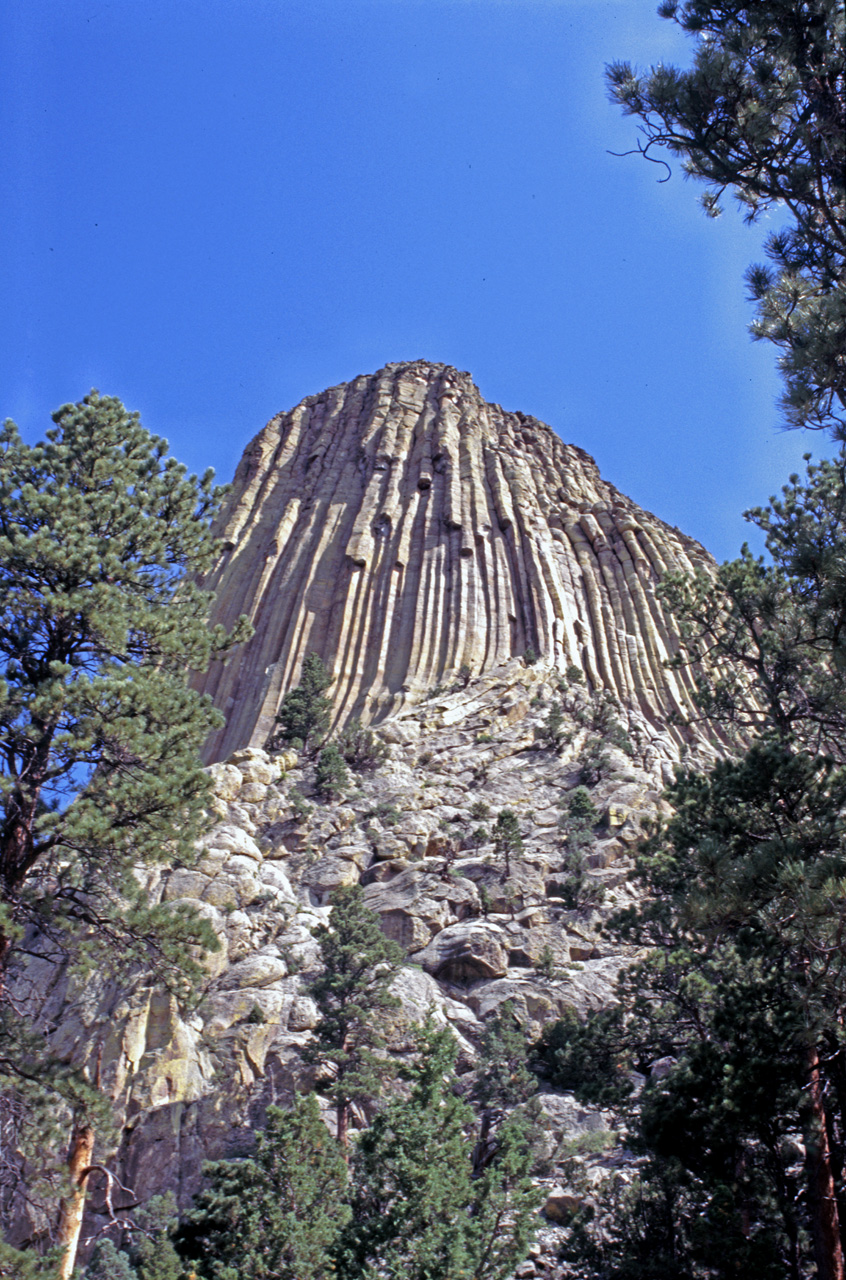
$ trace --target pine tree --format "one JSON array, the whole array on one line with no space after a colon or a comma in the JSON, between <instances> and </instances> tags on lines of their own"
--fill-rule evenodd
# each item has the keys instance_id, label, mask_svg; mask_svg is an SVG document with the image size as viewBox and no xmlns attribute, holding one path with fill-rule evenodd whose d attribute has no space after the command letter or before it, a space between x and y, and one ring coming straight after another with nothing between
<instances>
[{"instance_id":1,"label":"pine tree","mask_svg":"<svg viewBox=\"0 0 846 1280\"><path fill-rule=\"evenodd\" d=\"M325 691L332 685L332 678L319 655L311 651L304 659L299 683L285 695L280 704L276 719L277 728L269 743L270 747L287 743L299 744L305 751L324 738L329 727L332 703Z\"/></svg>"},{"instance_id":2,"label":"pine tree","mask_svg":"<svg viewBox=\"0 0 846 1280\"><path fill-rule=\"evenodd\" d=\"M499 1280L509 1274L524 1254L534 1229L538 1195L529 1178L530 1150L516 1126L504 1136L498 1163L481 1179L473 1179L469 1133L473 1126L473 1112L454 1092L456 1046L449 1030L421 1029L419 1061L407 1071L412 1086L408 1098L395 1098L382 1110L359 1141L353 1162L352 1219L338 1244L337 1263L340 1280L354 1280L363 1275L401 1275L409 1280L450 1280L461 1275L470 1280Z\"/></svg>"},{"instance_id":3,"label":"pine tree","mask_svg":"<svg viewBox=\"0 0 846 1280\"><path fill-rule=\"evenodd\" d=\"M43 930L48 902L51 948L70 942L103 965L155 960L166 968L185 960L185 944L206 937L198 921L148 906L132 870L140 863L191 861L204 824L208 787L197 753L210 728L221 721L208 702L186 687L186 670L200 670L229 640L206 626L207 598L185 575L207 569L214 550L209 523L220 497L208 473L200 482L166 454L167 443L149 435L119 401L93 393L80 403L59 409L45 443L28 447L8 422L0 436L0 725L3 819L0 831L0 892L3 912L0 960L7 966L15 939L28 924Z\"/></svg>"},{"instance_id":4,"label":"pine tree","mask_svg":"<svg viewBox=\"0 0 846 1280\"><path fill-rule=\"evenodd\" d=\"M327 800L338 799L343 795L349 784L349 774L343 756L335 743L331 743L323 749L318 759L315 771L315 786L318 794Z\"/></svg>"},{"instance_id":5,"label":"pine tree","mask_svg":"<svg viewBox=\"0 0 846 1280\"><path fill-rule=\"evenodd\" d=\"M373 730L362 726L358 719L352 719L338 735L337 745L345 761L356 771L375 770L389 758L389 750L387 744L381 740Z\"/></svg>"},{"instance_id":6,"label":"pine tree","mask_svg":"<svg viewBox=\"0 0 846 1280\"><path fill-rule=\"evenodd\" d=\"M172 1241L172 1236L178 1225L177 1208L175 1198L171 1192L165 1195L153 1197L145 1206L134 1215L135 1226L132 1256L140 1280L182 1280L183 1273L182 1263Z\"/></svg>"},{"instance_id":7,"label":"pine tree","mask_svg":"<svg viewBox=\"0 0 846 1280\"><path fill-rule=\"evenodd\" d=\"M210 1187L197 1197L196 1206L177 1238L184 1257L198 1260L206 1280L322 1280L333 1273L329 1252L350 1214L346 1202L347 1167L321 1118L316 1096L296 1097L291 1111L269 1107L266 1128L258 1132L256 1154L249 1159L212 1162L204 1168Z\"/></svg>"},{"instance_id":8,"label":"pine tree","mask_svg":"<svg viewBox=\"0 0 846 1280\"><path fill-rule=\"evenodd\" d=\"M119 1251L111 1240L105 1239L97 1245L91 1261L85 1271L85 1280L138 1280L138 1273L132 1266L128 1255L123 1251Z\"/></svg>"},{"instance_id":9,"label":"pine tree","mask_svg":"<svg viewBox=\"0 0 846 1280\"><path fill-rule=\"evenodd\" d=\"M497 856L504 859L504 878L510 877L511 871L511 857L521 855L523 851L523 841L517 816L511 809L503 809L498 815L492 831L492 838Z\"/></svg>"},{"instance_id":10,"label":"pine tree","mask_svg":"<svg viewBox=\"0 0 846 1280\"><path fill-rule=\"evenodd\" d=\"M772 266L752 266L746 279L759 313L752 327L753 336L771 341L781 350L780 365L786 384L783 406L789 426L824 428L841 439L846 429L846 94L844 87L846 16L841 0L745 0L665 0L658 12L674 20L697 41L692 66L686 71L662 63L639 75L628 63L615 63L606 70L611 95L627 113L640 117L642 138L637 149L651 160L656 146L683 157L685 172L707 183L703 204L709 215L717 216L724 191L732 191L750 223L774 205L786 212L786 225L769 236L765 250Z\"/></svg>"},{"instance_id":11,"label":"pine tree","mask_svg":"<svg viewBox=\"0 0 846 1280\"><path fill-rule=\"evenodd\" d=\"M346 1150L350 1108L355 1102L372 1100L380 1095L383 1081L390 1075L390 1065L373 1053L385 1043L384 1027L399 1002L390 992L390 984L404 956L401 948L382 933L378 916L366 906L360 885L337 888L331 895L332 914L329 926L320 926L316 931L324 967L323 973L310 984L309 991L317 1003L321 1018L308 1051L310 1058L333 1067L334 1077L328 1091L336 1106L338 1143Z\"/></svg>"},{"instance_id":12,"label":"pine tree","mask_svg":"<svg viewBox=\"0 0 846 1280\"><path fill-rule=\"evenodd\" d=\"M474 1172L480 1173L497 1154L499 1142L491 1137L491 1131L508 1113L526 1102L537 1091L537 1079L528 1067L529 1047L526 1035L515 1014L512 1002L507 1000L486 1023L473 1090L474 1099L482 1106L480 1131L473 1157Z\"/></svg>"},{"instance_id":13,"label":"pine tree","mask_svg":"<svg viewBox=\"0 0 846 1280\"><path fill-rule=\"evenodd\" d=\"M553 751L560 752L566 744L572 737L572 733L568 731L563 709L560 701L554 701L551 706L544 722L538 732L539 737L546 742Z\"/></svg>"},{"instance_id":14,"label":"pine tree","mask_svg":"<svg viewBox=\"0 0 846 1280\"><path fill-rule=\"evenodd\" d=\"M74 1117L68 1164L73 1186L66 1188L57 1232L65 1252L59 1274L70 1274L81 1215L92 1122L98 1122L96 1091L46 1055L43 1042L10 1001L5 982L26 931L26 956L66 962L110 976L141 966L172 982L183 982L199 970L190 948L218 945L206 923L190 911L150 905L136 871L139 865L193 861L210 790L197 753L210 728L220 722L209 701L188 689L186 674L206 667L209 657L248 633L243 625L232 638L206 627L207 598L189 575L203 574L215 552L209 526L220 497L209 472L199 481L185 470L119 401L93 392L84 401L59 408L45 442L28 447L10 422L0 432L0 1043L0 1084L14 1097L19 1129L9 1147L24 1144L38 1164L51 1155L37 1141L60 1097Z\"/></svg>"}]
</instances>

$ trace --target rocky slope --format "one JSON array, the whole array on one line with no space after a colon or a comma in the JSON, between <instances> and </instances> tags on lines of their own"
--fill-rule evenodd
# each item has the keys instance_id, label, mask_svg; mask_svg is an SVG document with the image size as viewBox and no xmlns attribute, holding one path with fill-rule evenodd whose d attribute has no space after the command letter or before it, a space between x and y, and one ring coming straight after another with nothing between
<instances>
[{"instance_id":1,"label":"rocky slope","mask_svg":"<svg viewBox=\"0 0 846 1280\"><path fill-rule=\"evenodd\" d=\"M207 917L222 943L193 1009L142 983L131 992L33 967L20 977L20 991L39 1001L44 1029L57 1053L96 1075L114 1102L120 1138L106 1156L123 1184L141 1199L171 1189L186 1209L200 1184L202 1159L246 1151L267 1106L313 1085L314 1073L300 1058L318 1015L306 989L320 962L312 929L329 918L328 896L337 885L361 882L385 930L408 954L395 986L403 1007L389 1051L408 1053L408 1025L431 1013L454 1028L465 1068L472 1065L485 1017L509 999L531 1038L566 1009L586 1010L611 1000L615 976L626 957L599 932L607 912L631 900L632 853L642 830L662 809L661 790L682 750L706 757L714 748L689 730L667 726L668 713L689 706L688 676L661 665L676 648L676 636L654 592L662 571L710 564L700 546L641 510L600 479L592 460L534 420L485 404L465 373L419 362L395 366L317 396L271 422L246 450L221 527L229 545L211 579L219 594L216 622L250 613L257 632L245 651L210 673L204 685L227 711L227 726L208 747L216 795L214 824L195 865L154 873L148 888L162 902L189 902ZM292 752L264 750L280 700L311 649L332 669L336 726L355 714L375 724L389 758L356 776L343 800L322 804L313 793L313 762ZM555 1218L563 1196L554 1162L565 1144L607 1126L602 1114L583 1111L567 1095L542 1094L550 1159L547 1252L537 1251L520 1274L552 1270ZM598 818L581 855L567 842L567 799L587 781ZM507 873L490 840L493 818L505 806L518 814L525 850ZM104 1224L103 1190L92 1186L85 1236ZM544 729L553 705L563 710L563 741L552 747ZM12 1232L20 1240L32 1229L23 1214ZM593 1154L596 1167L618 1156Z\"/></svg>"}]
</instances>

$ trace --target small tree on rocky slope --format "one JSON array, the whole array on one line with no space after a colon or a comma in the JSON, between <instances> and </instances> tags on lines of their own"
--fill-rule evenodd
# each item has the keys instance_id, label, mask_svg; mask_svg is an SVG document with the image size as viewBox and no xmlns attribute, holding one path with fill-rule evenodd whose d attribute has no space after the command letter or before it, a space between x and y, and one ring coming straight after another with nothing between
<instances>
[{"instance_id":1,"label":"small tree on rocky slope","mask_svg":"<svg viewBox=\"0 0 846 1280\"><path fill-rule=\"evenodd\" d=\"M337 888L331 896L332 914L329 926L320 926L316 933L325 970L310 985L309 990L322 1014L307 1056L331 1068L334 1077L326 1089L336 1105L338 1142L346 1149L350 1109L354 1103L378 1098L383 1082L390 1073L390 1066L373 1053L384 1044L384 1025L399 1002L388 989L404 954L399 946L383 935L377 914L366 907L360 885Z\"/></svg>"},{"instance_id":2,"label":"small tree on rocky slope","mask_svg":"<svg viewBox=\"0 0 846 1280\"><path fill-rule=\"evenodd\" d=\"M324 739L329 725L331 713L331 699L325 695L332 682L332 678L318 654L311 652L305 656L299 683L282 698L276 720L277 727L268 745L271 749L282 744L291 743L307 750Z\"/></svg>"}]
</instances>

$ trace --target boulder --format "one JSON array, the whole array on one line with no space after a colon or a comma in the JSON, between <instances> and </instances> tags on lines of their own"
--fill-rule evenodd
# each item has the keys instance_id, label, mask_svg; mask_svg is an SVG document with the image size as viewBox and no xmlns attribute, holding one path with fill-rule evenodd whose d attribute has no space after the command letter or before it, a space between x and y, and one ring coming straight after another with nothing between
<instances>
[{"instance_id":1,"label":"boulder","mask_svg":"<svg viewBox=\"0 0 846 1280\"><path fill-rule=\"evenodd\" d=\"M380 915L384 932L409 951L416 952L426 945L434 935L455 922L479 914L478 894L473 883L460 877L438 875L421 864L414 864L386 882L369 884L365 890L365 903Z\"/></svg>"},{"instance_id":2,"label":"boulder","mask_svg":"<svg viewBox=\"0 0 846 1280\"><path fill-rule=\"evenodd\" d=\"M508 970L508 936L503 926L481 920L471 920L450 925L437 934L424 949L416 953L416 958L425 970L441 981L453 984L467 984L483 980L502 977Z\"/></svg>"}]
</instances>

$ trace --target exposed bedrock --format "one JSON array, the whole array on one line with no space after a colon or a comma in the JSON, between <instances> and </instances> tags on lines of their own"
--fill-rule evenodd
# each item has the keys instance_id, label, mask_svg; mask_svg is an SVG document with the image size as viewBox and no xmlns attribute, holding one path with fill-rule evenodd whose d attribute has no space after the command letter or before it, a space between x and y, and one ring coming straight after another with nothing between
<instances>
[{"instance_id":1,"label":"exposed bedrock","mask_svg":"<svg viewBox=\"0 0 846 1280\"><path fill-rule=\"evenodd\" d=\"M594 689L606 688L653 725L665 729L669 712L689 709L690 674L666 669L665 662L677 649L674 630L655 592L664 571L712 565L702 546L637 506L600 477L594 460L537 420L484 401L468 373L419 360L395 364L307 399L270 422L246 448L218 528L224 549L206 584L218 594L213 620L230 626L244 612L255 625L255 636L229 663L216 663L199 682L228 718L207 747L208 760L221 760L239 747L266 743L282 696L297 682L305 655L315 650L331 670L336 725L354 716L376 723L467 667L474 677L532 649L546 666L579 666Z\"/></svg>"}]
</instances>

